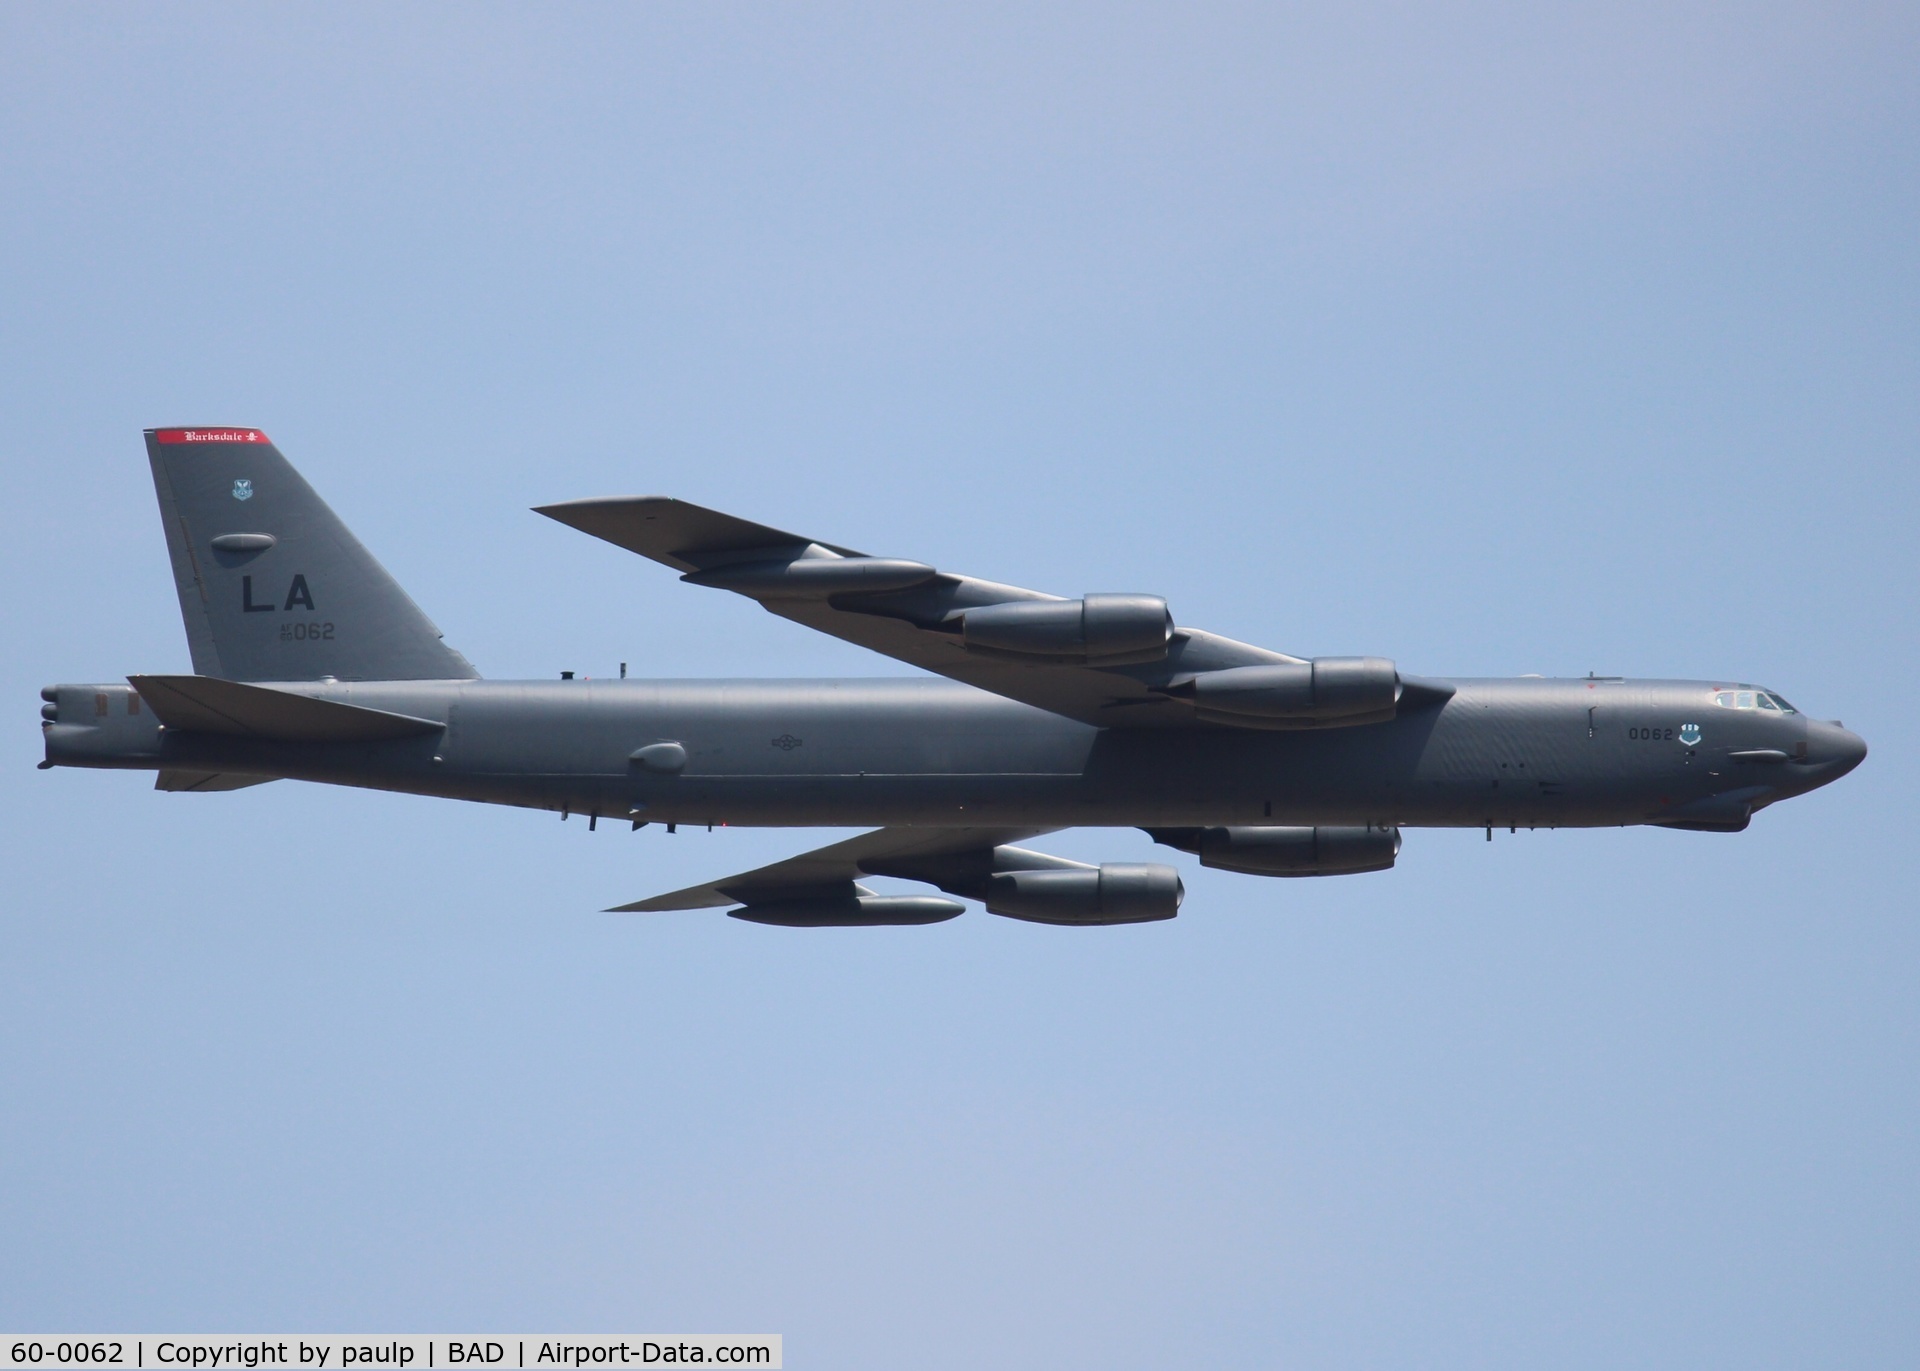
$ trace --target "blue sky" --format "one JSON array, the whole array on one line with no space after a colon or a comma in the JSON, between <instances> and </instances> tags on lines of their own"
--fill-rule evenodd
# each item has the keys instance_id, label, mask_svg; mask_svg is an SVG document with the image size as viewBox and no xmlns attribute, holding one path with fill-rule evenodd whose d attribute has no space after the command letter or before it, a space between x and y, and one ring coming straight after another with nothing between
<instances>
[{"instance_id":1,"label":"blue sky","mask_svg":"<svg viewBox=\"0 0 1920 1371\"><path fill-rule=\"evenodd\" d=\"M781 1331L793 1367L1279 1365L1316 1368L1894 1365L1920 1354L1915 902L1907 872L1914 728L1920 19L1894 5L781 7L8 6L0 14L0 410L6 419L4 682L18 725L0 745L0 1327L74 1330ZM262 426L485 674L893 675L898 669L539 518L529 505L598 494L670 493L844 544L1055 591L1152 590L1184 621L1297 653L1379 653L1420 674L1620 673L1753 679L1866 735L1874 755L1842 784L1764 814L1746 834L1411 832L1393 873L1293 883L1186 869L1188 904L1174 923L1090 932L971 915L932 929L790 933L698 913L634 918L592 911L795 852L828 833L594 833L547 816L280 783L230 795L155 795L143 774L36 773L38 687L189 666L138 430L167 422ZM1140 833L1074 831L1049 845L1079 858L1144 859Z\"/></svg>"}]
</instances>

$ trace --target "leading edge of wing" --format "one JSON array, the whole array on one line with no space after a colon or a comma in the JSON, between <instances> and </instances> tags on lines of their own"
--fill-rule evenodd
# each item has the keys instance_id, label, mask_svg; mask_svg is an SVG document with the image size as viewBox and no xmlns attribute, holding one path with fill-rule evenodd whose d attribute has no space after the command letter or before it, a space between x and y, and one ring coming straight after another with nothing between
<instances>
[{"instance_id":1,"label":"leading edge of wing","mask_svg":"<svg viewBox=\"0 0 1920 1371\"><path fill-rule=\"evenodd\" d=\"M922 828L894 827L879 829L755 869L695 886L614 907L606 912L656 912L720 907L842 893L861 876L893 874L903 863L910 867L916 860L982 852L1056 830L1045 828Z\"/></svg>"},{"instance_id":2,"label":"leading edge of wing","mask_svg":"<svg viewBox=\"0 0 1920 1371\"><path fill-rule=\"evenodd\" d=\"M863 554L664 496L580 500L536 508L538 513L676 569L689 583L724 588L754 600L771 613L917 667L1032 706L1100 727L1192 727L1195 713L1172 699L1161 686L1181 676L1239 666L1301 663L1301 659L1186 627L1171 628L1163 657L1100 662L989 652L964 645L958 626L969 611L1019 603L1064 602L1059 596L943 571L921 562Z\"/></svg>"},{"instance_id":3,"label":"leading edge of wing","mask_svg":"<svg viewBox=\"0 0 1920 1371\"><path fill-rule=\"evenodd\" d=\"M746 555L773 558L785 553L790 560L814 545L842 557L859 557L864 554L826 544L664 495L581 499L534 507L534 511L585 533L684 572L700 571Z\"/></svg>"}]
</instances>

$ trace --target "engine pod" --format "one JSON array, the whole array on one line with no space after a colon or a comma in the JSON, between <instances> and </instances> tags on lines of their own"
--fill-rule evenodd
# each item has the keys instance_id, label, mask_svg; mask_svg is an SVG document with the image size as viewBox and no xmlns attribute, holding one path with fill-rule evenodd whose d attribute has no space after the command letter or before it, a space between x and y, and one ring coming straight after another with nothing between
<instances>
[{"instance_id":1,"label":"engine pod","mask_svg":"<svg viewBox=\"0 0 1920 1371\"><path fill-rule=\"evenodd\" d=\"M1017 601L968 609L961 618L962 643L970 652L1020 659L1108 666L1164 660L1175 627L1164 598L1149 595L1099 594L1076 600Z\"/></svg>"},{"instance_id":2,"label":"engine pod","mask_svg":"<svg viewBox=\"0 0 1920 1371\"><path fill-rule=\"evenodd\" d=\"M1399 829L1389 826L1228 826L1202 829L1191 842L1179 844L1197 853L1203 866L1246 874L1291 877L1355 874L1392 868L1401 845Z\"/></svg>"},{"instance_id":3,"label":"engine pod","mask_svg":"<svg viewBox=\"0 0 1920 1371\"><path fill-rule=\"evenodd\" d=\"M1067 925L1108 925L1175 918L1185 890L1174 867L1155 863L1110 863L1091 868L996 872L989 879L985 902L990 912L1027 921Z\"/></svg>"},{"instance_id":4,"label":"engine pod","mask_svg":"<svg viewBox=\"0 0 1920 1371\"><path fill-rule=\"evenodd\" d=\"M1368 657L1315 658L1311 662L1264 664L1204 672L1172 687L1170 692L1190 700L1203 718L1211 721L1285 727L1347 726L1393 719L1402 688L1396 665L1388 659Z\"/></svg>"}]
</instances>

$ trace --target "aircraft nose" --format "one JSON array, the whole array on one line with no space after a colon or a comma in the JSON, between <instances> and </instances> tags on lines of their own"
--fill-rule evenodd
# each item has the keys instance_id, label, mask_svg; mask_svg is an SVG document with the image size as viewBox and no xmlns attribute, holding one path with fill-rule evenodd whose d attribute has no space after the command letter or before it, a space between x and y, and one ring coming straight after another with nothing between
<instances>
[{"instance_id":1,"label":"aircraft nose","mask_svg":"<svg viewBox=\"0 0 1920 1371\"><path fill-rule=\"evenodd\" d=\"M1868 749L1864 739L1835 722L1814 722L1809 725L1809 760L1821 770L1823 782L1837 779L1857 767L1866 757Z\"/></svg>"}]
</instances>

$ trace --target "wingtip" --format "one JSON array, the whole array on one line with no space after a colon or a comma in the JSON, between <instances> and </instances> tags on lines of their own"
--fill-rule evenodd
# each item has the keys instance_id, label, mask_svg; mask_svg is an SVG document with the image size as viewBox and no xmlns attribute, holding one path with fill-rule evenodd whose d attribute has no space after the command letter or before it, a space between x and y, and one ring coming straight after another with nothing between
<instances>
[{"instance_id":1,"label":"wingtip","mask_svg":"<svg viewBox=\"0 0 1920 1371\"><path fill-rule=\"evenodd\" d=\"M661 907L657 903L658 896L646 899L638 900L611 907L600 912L615 913L658 912Z\"/></svg>"}]
</instances>

